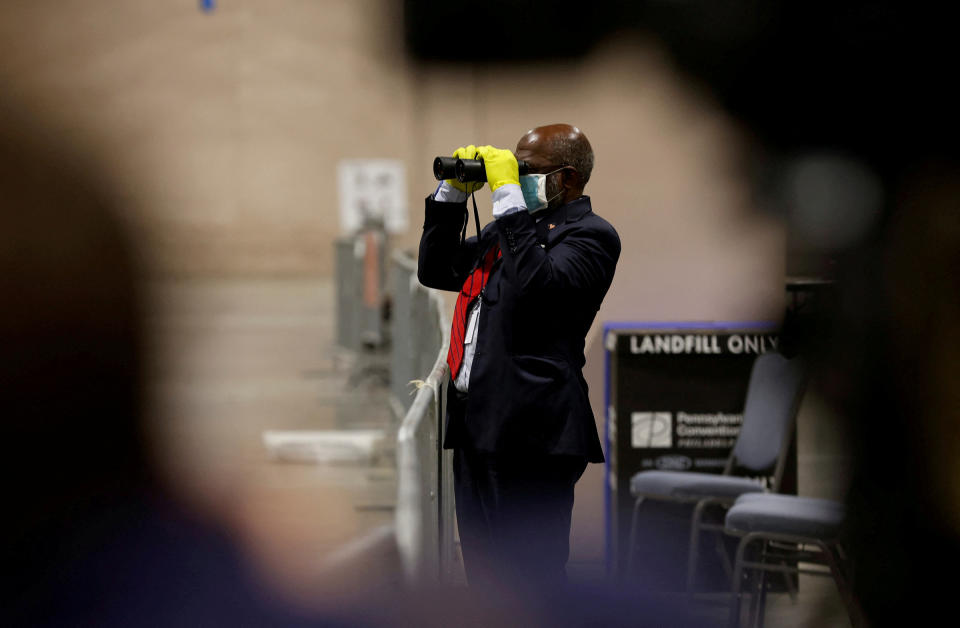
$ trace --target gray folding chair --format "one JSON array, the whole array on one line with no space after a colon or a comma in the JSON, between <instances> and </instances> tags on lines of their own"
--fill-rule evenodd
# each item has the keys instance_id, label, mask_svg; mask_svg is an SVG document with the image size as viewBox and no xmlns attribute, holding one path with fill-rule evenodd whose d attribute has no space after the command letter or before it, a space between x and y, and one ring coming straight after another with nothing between
<instances>
[{"instance_id":1,"label":"gray folding chair","mask_svg":"<svg viewBox=\"0 0 960 628\"><path fill-rule=\"evenodd\" d=\"M682 471L640 471L631 478L631 494L636 497L632 518L628 548L627 575L632 574L641 504L646 500L695 504L691 520L686 586L688 591L693 591L698 560L700 533L705 530L716 532L719 551L721 547L723 525L706 523L703 518L708 507L729 507L742 494L763 492L767 489L758 478L774 473L769 491L779 491L805 380L802 365L798 359L790 360L778 353L767 353L759 356L754 363L749 380L741 430L722 475ZM727 570L731 570L726 552L721 551Z\"/></svg>"},{"instance_id":2,"label":"gray folding chair","mask_svg":"<svg viewBox=\"0 0 960 628\"><path fill-rule=\"evenodd\" d=\"M731 628L740 625L744 575L748 572L756 573L748 616L748 626L762 626L766 596L766 572L778 572L791 579L799 573L822 576L833 576L854 627L861 625L860 615L849 586L849 568L839 538L845 512L843 504L828 500L773 494L750 494L741 496L728 511L725 518L725 530L727 534L741 537L736 554L732 578L732 595L729 622ZM799 566L802 564L826 566L826 570Z\"/></svg>"}]
</instances>

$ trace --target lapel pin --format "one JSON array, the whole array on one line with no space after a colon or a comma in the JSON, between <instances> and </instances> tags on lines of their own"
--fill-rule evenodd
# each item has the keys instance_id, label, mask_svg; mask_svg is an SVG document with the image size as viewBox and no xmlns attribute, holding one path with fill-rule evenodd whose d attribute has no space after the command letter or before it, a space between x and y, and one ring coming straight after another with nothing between
<instances>
[{"instance_id":1,"label":"lapel pin","mask_svg":"<svg viewBox=\"0 0 960 628\"><path fill-rule=\"evenodd\" d=\"M556 226L555 224L551 223L549 223L548 226L549 229L551 230L555 228Z\"/></svg>"}]
</instances>

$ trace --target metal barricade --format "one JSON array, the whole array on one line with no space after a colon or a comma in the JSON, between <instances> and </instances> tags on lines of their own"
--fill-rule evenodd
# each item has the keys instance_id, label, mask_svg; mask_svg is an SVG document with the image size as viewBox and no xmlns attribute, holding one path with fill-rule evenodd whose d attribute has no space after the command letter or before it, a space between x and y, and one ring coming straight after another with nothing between
<instances>
[{"instance_id":1,"label":"metal barricade","mask_svg":"<svg viewBox=\"0 0 960 628\"><path fill-rule=\"evenodd\" d=\"M355 238L338 238L335 243L335 271L337 306L336 333L337 344L342 347L352 349L359 349L359 325L356 312L359 307L360 297L359 293L360 285L356 277L360 270L356 262L355 248Z\"/></svg>"},{"instance_id":2,"label":"metal barricade","mask_svg":"<svg viewBox=\"0 0 960 628\"><path fill-rule=\"evenodd\" d=\"M402 417L397 438L398 492L395 523L396 539L406 578L412 584L431 584L450 581L454 568L454 507L452 477L452 452L441 450L444 404L448 376L446 361L450 321L440 292L421 286L416 277L416 261L407 255L396 251L390 263L391 311L390 402L398 418ZM357 237L339 239L336 243L337 321L337 343L346 348L359 351L373 329L370 304L371 238L360 233ZM414 388L414 379L420 387Z\"/></svg>"},{"instance_id":3,"label":"metal barricade","mask_svg":"<svg viewBox=\"0 0 960 628\"><path fill-rule=\"evenodd\" d=\"M419 286L416 276L417 264L409 255L397 251L392 254L390 271L392 288L391 293L392 302L390 328L391 342L391 402L399 419L405 415L413 402L410 380L424 377L427 372L418 370L420 365L414 363L414 356L417 349L411 328L411 303L413 291ZM434 347L422 347L423 353L429 353Z\"/></svg>"},{"instance_id":4,"label":"metal barricade","mask_svg":"<svg viewBox=\"0 0 960 628\"><path fill-rule=\"evenodd\" d=\"M351 237L337 239L335 243L335 268L337 299L337 323L336 338L339 345L347 349L358 350L364 347L380 347L385 339L382 321L383 292L385 287L387 236L381 225L370 225Z\"/></svg>"},{"instance_id":5,"label":"metal barricade","mask_svg":"<svg viewBox=\"0 0 960 628\"><path fill-rule=\"evenodd\" d=\"M396 361L392 366L392 376L405 384L412 379L424 378L399 427L397 447L398 471L398 496L396 516L397 541L406 577L412 583L446 582L453 571L454 550L454 511L452 481L452 453L441 449L443 419L443 403L449 378L445 360L449 336L449 320L443 300L437 292L423 287L417 282L415 262L394 255L394 346ZM408 298L405 314L399 314L400 305ZM394 382L393 393L404 390ZM405 276L407 292L401 295Z\"/></svg>"}]
</instances>

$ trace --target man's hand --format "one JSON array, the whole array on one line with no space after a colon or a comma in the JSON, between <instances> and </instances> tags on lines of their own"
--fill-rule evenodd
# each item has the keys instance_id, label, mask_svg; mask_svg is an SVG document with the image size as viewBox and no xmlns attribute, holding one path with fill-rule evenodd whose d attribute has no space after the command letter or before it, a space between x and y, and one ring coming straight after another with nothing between
<instances>
[{"instance_id":1,"label":"man's hand","mask_svg":"<svg viewBox=\"0 0 960 628\"><path fill-rule=\"evenodd\" d=\"M446 182L457 189L469 195L483 187L484 182L471 182L463 183L454 178L452 179L447 179ZM475 159L477 155L477 148L473 145L468 145L470 146L457 148L453 153L453 157L461 159Z\"/></svg>"},{"instance_id":2,"label":"man's hand","mask_svg":"<svg viewBox=\"0 0 960 628\"><path fill-rule=\"evenodd\" d=\"M494 191L504 185L511 184L519 185L519 170L516 158L511 151L497 148L488 145L475 148L477 152L483 158L488 182Z\"/></svg>"}]
</instances>

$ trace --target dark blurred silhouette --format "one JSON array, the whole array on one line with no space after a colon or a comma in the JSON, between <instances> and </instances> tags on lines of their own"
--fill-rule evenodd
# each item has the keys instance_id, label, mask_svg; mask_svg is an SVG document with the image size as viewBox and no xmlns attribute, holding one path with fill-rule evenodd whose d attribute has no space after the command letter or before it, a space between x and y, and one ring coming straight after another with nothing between
<instances>
[{"instance_id":1,"label":"dark blurred silhouette","mask_svg":"<svg viewBox=\"0 0 960 628\"><path fill-rule=\"evenodd\" d=\"M853 451L853 471L848 495L849 517L846 542L854 563L854 589L871 625L890 626L925 620L935 621L951 612L957 583L955 574L943 575L960 561L960 391L955 383L960 375L960 236L960 169L937 168L904 182L895 209L876 241L851 254L842 268L840 299L832 331L817 350L822 392L844 419Z\"/></svg>"},{"instance_id":2,"label":"dark blurred silhouette","mask_svg":"<svg viewBox=\"0 0 960 628\"><path fill-rule=\"evenodd\" d=\"M708 3L673 0L596 0L587 6L579 2L534 0L490 0L478 3L459 3L446 0L404 0L406 50L418 61L470 64L511 64L547 63L582 56L611 36L632 36L660 42L668 50L678 69L708 88L721 105L740 119L768 150L787 153L814 147L839 148L868 158L885 172L924 153L956 153L960 130L952 122L958 99L944 72L953 59L953 24L946 5L851 0L842 4L825 0L716 0ZM475 26L484 45L456 46L436 34Z\"/></svg>"},{"instance_id":3,"label":"dark blurred silhouette","mask_svg":"<svg viewBox=\"0 0 960 628\"><path fill-rule=\"evenodd\" d=\"M0 623L6 626L81 625L113 626L250 625L299 625L306 620L280 606L258 587L254 575L223 530L177 504L152 470L151 451L145 436L143 394L144 354L141 266L129 235L115 213L116 201L86 156L70 153L59 136L18 116L0 101L4 122L0 131L0 410L5 443L0 469L6 488L0 536L0 562L3 566Z\"/></svg>"}]
</instances>

